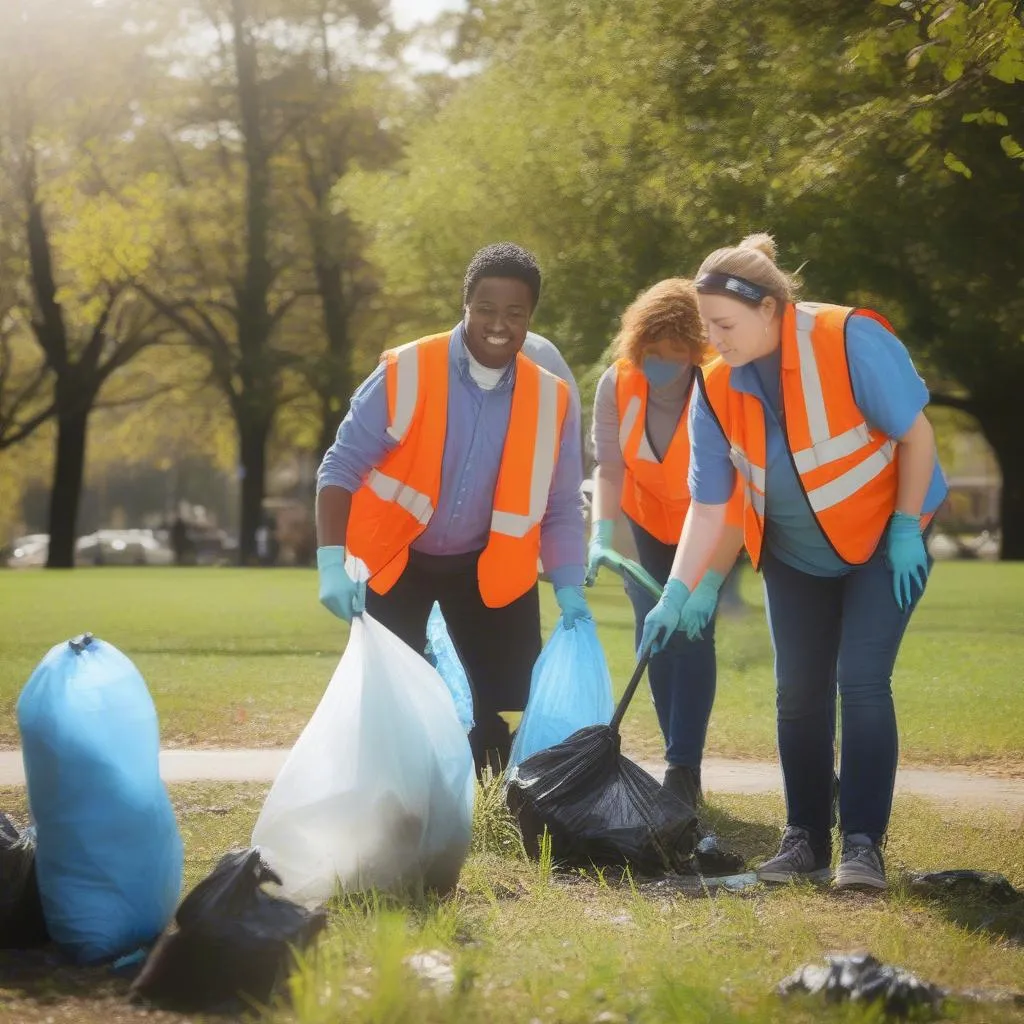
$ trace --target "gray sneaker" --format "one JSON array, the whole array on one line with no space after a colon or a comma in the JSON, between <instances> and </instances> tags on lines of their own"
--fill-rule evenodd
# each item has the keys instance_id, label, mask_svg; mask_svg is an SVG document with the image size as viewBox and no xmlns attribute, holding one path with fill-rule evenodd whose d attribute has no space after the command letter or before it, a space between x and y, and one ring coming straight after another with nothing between
<instances>
[{"instance_id":1,"label":"gray sneaker","mask_svg":"<svg viewBox=\"0 0 1024 1024\"><path fill-rule=\"evenodd\" d=\"M829 846L818 852L812 847L810 831L798 826L787 826L783 835L778 855L757 868L757 876L760 881L778 883L784 883L795 880L828 881L831 876L831 851Z\"/></svg>"},{"instance_id":2,"label":"gray sneaker","mask_svg":"<svg viewBox=\"0 0 1024 1024\"><path fill-rule=\"evenodd\" d=\"M841 860L833 883L836 888L863 889L876 889L883 890L887 888L884 864L881 848L866 835L855 834L844 836Z\"/></svg>"}]
</instances>

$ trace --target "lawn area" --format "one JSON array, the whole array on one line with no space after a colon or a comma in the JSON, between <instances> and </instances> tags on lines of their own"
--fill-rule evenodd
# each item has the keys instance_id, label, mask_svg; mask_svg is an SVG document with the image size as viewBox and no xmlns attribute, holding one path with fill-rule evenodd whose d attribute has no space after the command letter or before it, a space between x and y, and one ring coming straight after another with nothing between
<instances>
[{"instance_id":1,"label":"lawn area","mask_svg":"<svg viewBox=\"0 0 1024 1024\"><path fill-rule=\"evenodd\" d=\"M346 630L317 604L315 573L299 570L168 569L81 569L70 572L0 572L0 745L17 745L14 702L29 673L50 646L87 629L116 645L134 660L148 681L160 714L165 746L266 746L290 744L308 719L344 647ZM1020 684L1024 653L1024 566L969 563L938 564L928 593L911 626L894 678L903 762L963 764L1024 775L1024 688ZM709 754L771 759L775 757L774 700L771 651L760 603L759 581L750 573L743 586L752 607L747 615L719 623L719 691L709 733ZM625 685L632 663L632 618L628 603L612 579L589 592L616 685ZM638 698L625 726L627 748L636 755L658 757L660 741L650 699ZM547 585L542 587L546 628L554 622L556 609Z\"/></svg>"},{"instance_id":2,"label":"lawn area","mask_svg":"<svg viewBox=\"0 0 1024 1024\"><path fill-rule=\"evenodd\" d=\"M1008 907L923 901L898 884L888 896L840 895L810 887L756 888L743 894L700 897L674 895L659 886L552 874L495 844L496 819L479 814L475 847L455 898L426 908L356 904L336 909L317 955L294 977L295 1011L273 1013L274 1024L490 1024L626 1024L764 1022L863 1021L877 1018L848 1008L826 1011L815 1001L780 1002L773 986L800 964L818 961L827 951L865 949L948 988L1020 989L1024 978L1024 904ZM969 866L1000 871L1024 887L1024 853L1019 820L997 813L948 812L919 800L899 799L887 853L891 878L904 871ZM184 1017L136 1011L123 1001L126 984L102 971L11 967L10 954L0 954L0 1021L11 1024L119 1024L138 1021L184 1024ZM188 886L201 878L224 850L246 844L266 787L193 784L171 790L186 844ZM776 848L782 806L778 799L721 797L711 807L708 820L753 862ZM414 953L433 953L450 962L456 982L451 993L421 985L403 962ZM952 1018L972 1022L1024 1022L1024 1005L953 1007ZM23 793L0 789L2 806L23 816Z\"/></svg>"}]
</instances>

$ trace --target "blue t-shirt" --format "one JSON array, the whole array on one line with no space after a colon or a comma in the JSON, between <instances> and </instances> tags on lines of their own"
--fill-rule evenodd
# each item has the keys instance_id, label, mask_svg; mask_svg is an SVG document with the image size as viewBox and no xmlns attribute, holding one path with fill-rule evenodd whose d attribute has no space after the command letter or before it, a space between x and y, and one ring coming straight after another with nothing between
<instances>
[{"instance_id":1,"label":"blue t-shirt","mask_svg":"<svg viewBox=\"0 0 1024 1024\"><path fill-rule=\"evenodd\" d=\"M839 576L851 570L833 550L813 514L789 454L781 421L780 350L772 355L731 371L730 384L737 390L755 395L765 408L767 458L765 496L766 511L765 544L775 557L798 570L817 576ZM875 319L855 314L847 324L847 351L855 399L869 426L896 440L904 436L928 402L927 387L917 372L904 345ZM701 393L690 405L691 456L688 483L694 500L707 504L723 504L730 498L735 482L735 469L729 457L730 446ZM937 460L922 512L933 513L945 498L947 487Z\"/></svg>"}]
</instances>

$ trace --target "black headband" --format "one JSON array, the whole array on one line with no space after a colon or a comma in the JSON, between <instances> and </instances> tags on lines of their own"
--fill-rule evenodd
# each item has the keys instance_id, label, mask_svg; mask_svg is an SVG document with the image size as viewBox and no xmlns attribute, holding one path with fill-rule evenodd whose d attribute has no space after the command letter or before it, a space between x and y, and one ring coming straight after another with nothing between
<instances>
[{"instance_id":1,"label":"black headband","mask_svg":"<svg viewBox=\"0 0 1024 1024\"><path fill-rule=\"evenodd\" d=\"M746 279L729 274L717 273L705 273L698 278L695 285L698 292L726 294L739 298L755 305L758 305L773 292Z\"/></svg>"}]
</instances>

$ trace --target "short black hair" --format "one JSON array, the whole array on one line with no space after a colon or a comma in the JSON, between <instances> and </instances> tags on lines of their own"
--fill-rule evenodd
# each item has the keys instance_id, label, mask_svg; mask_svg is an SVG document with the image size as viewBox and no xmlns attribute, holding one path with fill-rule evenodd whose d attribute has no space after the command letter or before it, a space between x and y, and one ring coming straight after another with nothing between
<instances>
[{"instance_id":1,"label":"short black hair","mask_svg":"<svg viewBox=\"0 0 1024 1024\"><path fill-rule=\"evenodd\" d=\"M484 247L476 253L467 268L464 281L463 306L468 305L476 286L483 277L501 277L521 280L529 287L532 294L534 310L538 304L541 290L541 272L535 257L527 250L513 242L497 242Z\"/></svg>"}]
</instances>

